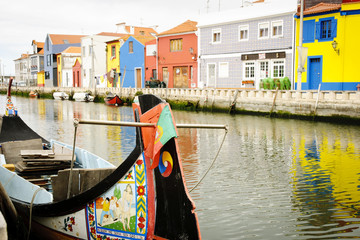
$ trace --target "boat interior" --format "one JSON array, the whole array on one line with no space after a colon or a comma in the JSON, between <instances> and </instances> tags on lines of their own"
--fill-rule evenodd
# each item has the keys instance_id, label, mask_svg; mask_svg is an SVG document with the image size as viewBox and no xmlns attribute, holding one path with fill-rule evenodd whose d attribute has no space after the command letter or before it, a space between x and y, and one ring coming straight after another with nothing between
<instances>
[{"instance_id":1,"label":"boat interior","mask_svg":"<svg viewBox=\"0 0 360 240\"><path fill-rule=\"evenodd\" d=\"M26 202L41 203L45 203L58 202L67 199L68 191L68 182L71 181L69 197L77 195L91 188L101 181L115 170L115 166L103 159L81 148L75 148L73 169L71 168L72 154L72 146L53 140L49 142L43 139L34 132L22 121L20 117L3 117L1 120L1 131L0 138L1 142L0 153L0 181L10 197ZM23 128L22 130L29 130L38 136L30 136L36 138L26 140L12 139L8 141L1 139L10 127L3 126L9 122ZM28 138L30 137L22 135L21 138ZM32 199L35 194L36 191L36 198Z\"/></svg>"}]
</instances>

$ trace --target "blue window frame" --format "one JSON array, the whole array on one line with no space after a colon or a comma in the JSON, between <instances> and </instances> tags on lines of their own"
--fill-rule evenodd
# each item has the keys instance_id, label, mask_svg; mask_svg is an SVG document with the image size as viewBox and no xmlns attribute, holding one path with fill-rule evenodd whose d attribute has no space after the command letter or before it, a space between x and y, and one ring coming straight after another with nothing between
<instances>
[{"instance_id":1,"label":"blue window frame","mask_svg":"<svg viewBox=\"0 0 360 240\"><path fill-rule=\"evenodd\" d=\"M333 41L337 34L337 20L333 17L329 18L325 18L321 19L318 20L320 21L316 22L316 39L318 39L318 41Z\"/></svg>"},{"instance_id":2,"label":"blue window frame","mask_svg":"<svg viewBox=\"0 0 360 240\"><path fill-rule=\"evenodd\" d=\"M315 20L308 20L303 22L303 43L311 43L315 41Z\"/></svg>"}]
</instances>

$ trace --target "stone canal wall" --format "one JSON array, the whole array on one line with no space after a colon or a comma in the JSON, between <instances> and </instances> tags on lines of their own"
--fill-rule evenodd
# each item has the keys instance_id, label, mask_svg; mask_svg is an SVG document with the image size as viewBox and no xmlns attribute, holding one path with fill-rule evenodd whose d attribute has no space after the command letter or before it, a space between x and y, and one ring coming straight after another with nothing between
<instances>
[{"instance_id":1,"label":"stone canal wall","mask_svg":"<svg viewBox=\"0 0 360 240\"><path fill-rule=\"evenodd\" d=\"M182 89L148 88L138 89L132 88L96 88L96 94L99 98L103 98L109 92L116 93L124 99L132 99L139 90L144 94L153 94L165 99L173 105L190 107L196 110L208 110L239 113L244 113L280 116L312 118L349 119L360 121L360 91L317 91L308 90L304 91L286 90L246 90L224 89ZM35 87L31 88L21 87L17 87L17 91L36 91L40 93L51 93L55 91L64 91L71 95L75 92L89 91L94 93L94 89L76 88L41 88Z\"/></svg>"}]
</instances>

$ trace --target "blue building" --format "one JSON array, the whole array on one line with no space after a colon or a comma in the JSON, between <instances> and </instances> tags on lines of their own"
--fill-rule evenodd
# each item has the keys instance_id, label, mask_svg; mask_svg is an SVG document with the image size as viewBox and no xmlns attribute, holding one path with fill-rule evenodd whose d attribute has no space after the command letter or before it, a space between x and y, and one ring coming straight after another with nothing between
<instances>
[{"instance_id":1,"label":"blue building","mask_svg":"<svg viewBox=\"0 0 360 240\"><path fill-rule=\"evenodd\" d=\"M144 82L145 76L145 43L155 39L155 37L151 37L142 35L135 35L131 36L126 36L120 39L124 43L121 43L120 52L120 81L121 87L142 88L146 87Z\"/></svg>"},{"instance_id":2,"label":"blue building","mask_svg":"<svg viewBox=\"0 0 360 240\"><path fill-rule=\"evenodd\" d=\"M51 34L47 34L44 46L44 60L45 82L45 86L48 87L59 86L58 82L57 69L57 59L56 55L71 46L75 46L80 47L81 45L81 38L86 35L69 35Z\"/></svg>"}]
</instances>

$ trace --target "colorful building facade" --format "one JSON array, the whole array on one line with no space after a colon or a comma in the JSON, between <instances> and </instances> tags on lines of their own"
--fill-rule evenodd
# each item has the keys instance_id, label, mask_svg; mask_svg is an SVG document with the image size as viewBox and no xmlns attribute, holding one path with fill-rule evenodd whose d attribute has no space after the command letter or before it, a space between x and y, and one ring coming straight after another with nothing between
<instances>
[{"instance_id":1,"label":"colorful building facade","mask_svg":"<svg viewBox=\"0 0 360 240\"><path fill-rule=\"evenodd\" d=\"M296 2L292 0L281 1L275 0L257 1L240 9L233 9L223 12L210 14L201 18L198 25L199 31L199 56L200 86L211 88L256 89L260 89L263 79L284 79L286 76L292 83L293 79L294 37L295 32L294 25L294 15L296 12Z\"/></svg>"},{"instance_id":2,"label":"colorful building facade","mask_svg":"<svg viewBox=\"0 0 360 240\"><path fill-rule=\"evenodd\" d=\"M157 56L158 66L158 73L159 79L165 83L170 88L196 88L198 84L197 76L198 70L198 65L197 61L198 51L197 22L189 20L167 31L158 34Z\"/></svg>"},{"instance_id":3,"label":"colorful building facade","mask_svg":"<svg viewBox=\"0 0 360 240\"><path fill-rule=\"evenodd\" d=\"M107 81L107 87L120 87L118 79L119 79L120 67L120 52L121 40L119 39L118 39L106 42L106 59L107 63L106 67L107 73L106 77Z\"/></svg>"},{"instance_id":4,"label":"colorful building facade","mask_svg":"<svg viewBox=\"0 0 360 240\"><path fill-rule=\"evenodd\" d=\"M133 36L123 37L124 43L120 49L120 65L121 87L141 88L145 88L145 43L155 39L155 37L152 37L135 35Z\"/></svg>"},{"instance_id":5,"label":"colorful building facade","mask_svg":"<svg viewBox=\"0 0 360 240\"><path fill-rule=\"evenodd\" d=\"M72 68L73 80L73 87L82 87L81 74L81 58L77 58Z\"/></svg>"},{"instance_id":6,"label":"colorful building facade","mask_svg":"<svg viewBox=\"0 0 360 240\"><path fill-rule=\"evenodd\" d=\"M360 83L360 78L357 72L357 58L360 52L360 47L358 43L360 39L359 27L360 25L360 1L343 0L343 4L336 4L320 3L305 10L303 20L303 47L307 48L307 55L305 65L305 71L301 76L301 90L319 89L324 90L337 90L341 91L348 90L356 90L356 86ZM299 13L296 17L297 31L297 36L299 36L300 22ZM295 66L298 66L298 51L296 57ZM296 46L299 46L299 37L296 37ZM295 76L297 82L299 76Z\"/></svg>"},{"instance_id":7,"label":"colorful building facade","mask_svg":"<svg viewBox=\"0 0 360 240\"><path fill-rule=\"evenodd\" d=\"M73 71L73 67L77 59L81 57L81 48L79 47L68 47L68 48L63 51L63 52L56 54L57 58L57 86L62 87L72 87L74 84Z\"/></svg>"},{"instance_id":8,"label":"colorful building facade","mask_svg":"<svg viewBox=\"0 0 360 240\"><path fill-rule=\"evenodd\" d=\"M145 81L156 80L158 80L157 67L157 58L156 60L157 52L157 43L156 39L155 39L145 43Z\"/></svg>"},{"instance_id":9,"label":"colorful building facade","mask_svg":"<svg viewBox=\"0 0 360 240\"><path fill-rule=\"evenodd\" d=\"M51 34L47 34L45 41L44 48L44 60L45 82L45 86L48 87L57 86L58 82L57 59L57 54L60 53L70 46L80 47L81 39L85 35L71 35Z\"/></svg>"}]
</instances>

